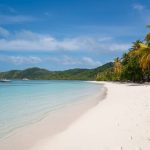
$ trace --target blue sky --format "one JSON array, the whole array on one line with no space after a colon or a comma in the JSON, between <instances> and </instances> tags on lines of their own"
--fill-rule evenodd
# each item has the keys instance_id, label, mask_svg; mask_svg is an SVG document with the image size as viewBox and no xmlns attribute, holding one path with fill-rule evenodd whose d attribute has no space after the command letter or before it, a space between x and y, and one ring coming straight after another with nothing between
<instances>
[{"instance_id":1,"label":"blue sky","mask_svg":"<svg viewBox=\"0 0 150 150\"><path fill-rule=\"evenodd\" d=\"M120 56L129 49L131 43L138 39L143 39L148 30L144 27L150 23L150 0L74 0L0 0L0 71L4 71L12 69L22 69L35 66L49 69L50 70L61 70L73 68L93 68L101 65L107 62L112 61L115 57Z\"/></svg>"}]
</instances>

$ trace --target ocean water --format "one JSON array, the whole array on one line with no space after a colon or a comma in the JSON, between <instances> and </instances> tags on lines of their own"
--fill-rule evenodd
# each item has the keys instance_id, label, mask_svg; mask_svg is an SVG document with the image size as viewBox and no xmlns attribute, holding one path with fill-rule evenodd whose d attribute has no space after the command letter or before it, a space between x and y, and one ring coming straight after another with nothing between
<instances>
[{"instance_id":1,"label":"ocean water","mask_svg":"<svg viewBox=\"0 0 150 150\"><path fill-rule=\"evenodd\" d=\"M15 80L9 83L0 83L0 138L6 137L14 131L19 128L35 122L47 116L50 112L59 110L60 108L65 107L66 104L73 103L77 103L81 101L85 101L87 97L88 97L101 91L102 87L102 85L88 82L80 81L48 81L34 80L25 81L19 80Z\"/></svg>"}]
</instances>

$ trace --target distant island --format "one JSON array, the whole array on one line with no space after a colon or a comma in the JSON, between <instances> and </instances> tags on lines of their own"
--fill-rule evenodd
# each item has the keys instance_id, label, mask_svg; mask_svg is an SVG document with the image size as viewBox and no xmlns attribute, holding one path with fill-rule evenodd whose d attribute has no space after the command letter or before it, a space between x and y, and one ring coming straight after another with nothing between
<instances>
[{"instance_id":1,"label":"distant island","mask_svg":"<svg viewBox=\"0 0 150 150\"><path fill-rule=\"evenodd\" d=\"M110 62L99 67L92 69L78 69L80 68L66 70L64 71L50 71L46 69L42 69L37 67L25 69L26 70L13 70L5 72L1 72L0 75L0 79L25 79L25 78L33 80L96 80L97 74L105 71L106 70L113 68L113 64L114 63Z\"/></svg>"}]
</instances>

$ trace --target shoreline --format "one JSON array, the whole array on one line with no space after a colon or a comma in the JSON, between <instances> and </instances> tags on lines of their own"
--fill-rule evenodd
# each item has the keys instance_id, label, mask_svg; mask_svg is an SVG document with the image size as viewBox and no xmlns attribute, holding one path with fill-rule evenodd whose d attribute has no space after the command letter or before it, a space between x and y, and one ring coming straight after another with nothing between
<instances>
[{"instance_id":1,"label":"shoreline","mask_svg":"<svg viewBox=\"0 0 150 150\"><path fill-rule=\"evenodd\" d=\"M18 129L13 133L9 136L0 140L0 149L6 150L10 150L13 146L13 149L18 150L27 150L32 147L36 143L48 137L51 138L56 135L60 133L65 130L79 118L89 110L94 107L98 104L100 100L104 98L106 94L106 90L105 87L101 87L103 88L99 89L103 91L99 92L95 95L93 95L82 101L83 100L80 101L68 104L59 110L53 111L55 112L50 112L47 116L39 121L29 125L22 127Z\"/></svg>"},{"instance_id":2,"label":"shoreline","mask_svg":"<svg viewBox=\"0 0 150 150\"><path fill-rule=\"evenodd\" d=\"M150 95L149 93L150 89L150 85L139 85L131 83L127 83L121 84L122 83L100 82L94 82L97 83L104 83L107 89L108 89L106 99L88 111L83 115L75 122L68 127L67 129L62 132L51 138L44 139L34 145L30 150L149 150L150 146L150 102Z\"/></svg>"}]
</instances>

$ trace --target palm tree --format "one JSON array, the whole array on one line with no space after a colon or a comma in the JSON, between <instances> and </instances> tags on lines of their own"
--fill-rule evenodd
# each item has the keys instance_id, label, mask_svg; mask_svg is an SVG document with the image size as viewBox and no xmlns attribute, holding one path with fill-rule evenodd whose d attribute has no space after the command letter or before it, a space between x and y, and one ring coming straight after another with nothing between
<instances>
[{"instance_id":1,"label":"palm tree","mask_svg":"<svg viewBox=\"0 0 150 150\"><path fill-rule=\"evenodd\" d=\"M130 54L130 56L135 57L135 60L136 58L138 62L140 67L145 75L145 71L146 72L148 81L149 81L150 73L150 33L148 33L145 38L145 43L141 42L143 43L135 43L139 45L138 46L134 46L135 49L134 49L129 52Z\"/></svg>"},{"instance_id":2,"label":"palm tree","mask_svg":"<svg viewBox=\"0 0 150 150\"><path fill-rule=\"evenodd\" d=\"M146 44L142 43L140 43L140 48L138 49L138 53L137 53L140 57L139 64L140 62L140 66L144 72L144 70L150 70L150 33L148 33L145 38Z\"/></svg>"},{"instance_id":3,"label":"palm tree","mask_svg":"<svg viewBox=\"0 0 150 150\"><path fill-rule=\"evenodd\" d=\"M141 52L142 53L140 61L140 66L142 69L144 73L147 77L147 80L150 81L150 48L148 45L147 48L142 49Z\"/></svg>"},{"instance_id":4,"label":"palm tree","mask_svg":"<svg viewBox=\"0 0 150 150\"><path fill-rule=\"evenodd\" d=\"M143 73L140 67L140 63L139 63L141 52L141 48L145 47L144 43L142 41L138 40L134 42L133 43L133 44L129 52L124 54L122 58L122 66L123 64L122 69L121 78L125 80L130 80L134 82L139 81L143 81Z\"/></svg>"},{"instance_id":5,"label":"palm tree","mask_svg":"<svg viewBox=\"0 0 150 150\"><path fill-rule=\"evenodd\" d=\"M138 41L133 42L133 44L130 50L132 51L133 50L138 50L140 48L140 44L144 43L140 40L136 40Z\"/></svg>"},{"instance_id":6,"label":"palm tree","mask_svg":"<svg viewBox=\"0 0 150 150\"><path fill-rule=\"evenodd\" d=\"M139 40L137 40L137 41L133 43L133 45L128 54L129 54L130 59L131 58L140 65L141 68L144 69L144 63L143 65L144 62L144 58L146 58L142 56L145 56L145 52L147 51L148 46L141 41Z\"/></svg>"},{"instance_id":7,"label":"palm tree","mask_svg":"<svg viewBox=\"0 0 150 150\"><path fill-rule=\"evenodd\" d=\"M146 70L150 70L150 47L149 46L145 46L145 47L140 49L141 56L140 61L140 66L144 72L145 69Z\"/></svg>"},{"instance_id":8,"label":"palm tree","mask_svg":"<svg viewBox=\"0 0 150 150\"><path fill-rule=\"evenodd\" d=\"M147 45L150 46L150 32L146 35L145 40Z\"/></svg>"},{"instance_id":9,"label":"palm tree","mask_svg":"<svg viewBox=\"0 0 150 150\"><path fill-rule=\"evenodd\" d=\"M114 61L114 72L116 76L116 79L119 80L120 78L121 73L122 69L121 59L120 61L119 57L117 57Z\"/></svg>"}]
</instances>

